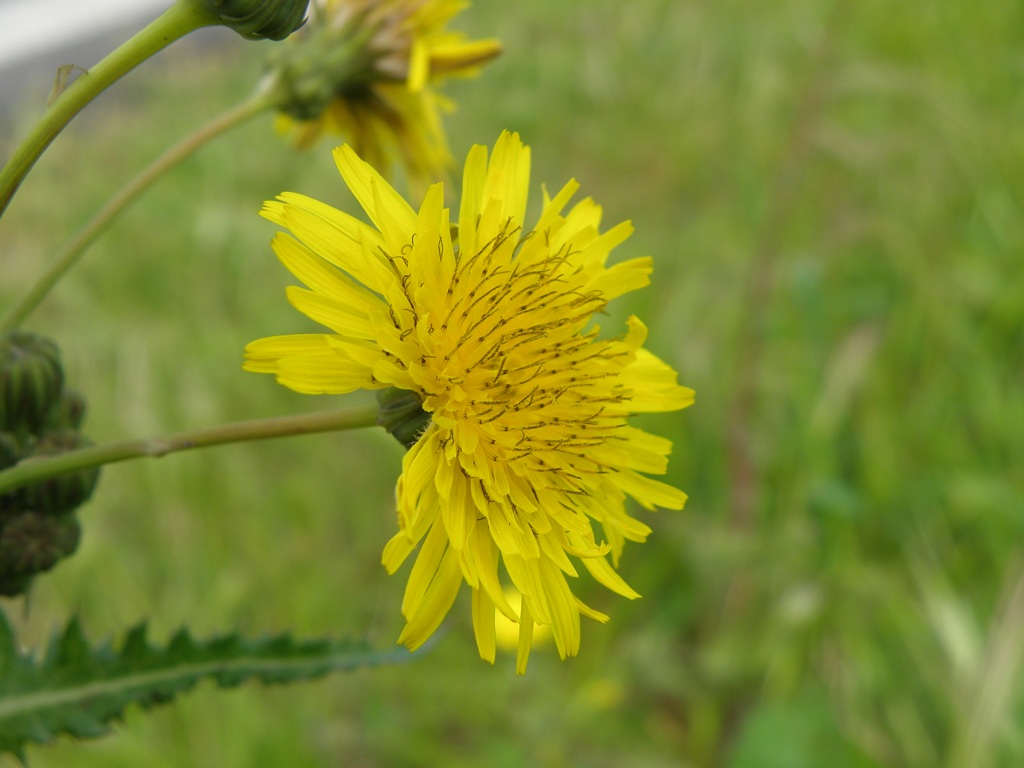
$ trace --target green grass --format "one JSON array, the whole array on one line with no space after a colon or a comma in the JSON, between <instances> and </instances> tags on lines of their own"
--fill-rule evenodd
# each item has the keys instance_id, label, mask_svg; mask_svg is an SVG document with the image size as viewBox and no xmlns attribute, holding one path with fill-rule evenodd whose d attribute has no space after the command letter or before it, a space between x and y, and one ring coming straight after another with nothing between
<instances>
[{"instance_id":1,"label":"green grass","mask_svg":"<svg viewBox=\"0 0 1024 768\"><path fill-rule=\"evenodd\" d=\"M199 691L154 714L133 713L111 738L31 749L34 766L726 766L730 768L828 766L1015 766L1024 761L1024 713L1018 687L1024 600L1016 589L1024 578L1024 172L1024 8L1013 2L680 3L673 0L479 3L463 16L466 30L503 39L507 51L479 79L451 84L459 109L448 122L455 155L513 128L533 147L535 189L574 177L604 207L607 224L632 218L637 232L616 254L655 256L654 282L639 299L621 301L606 326L636 311L651 328L650 344L698 393L694 408L643 422L675 442L669 479L691 495L685 511L644 516L656 531L647 544L627 549L620 570L645 598L629 603L583 582L582 597L613 617L608 626L586 625L580 657L562 664L551 648L537 650L522 680L506 655L493 668L476 659L467 601L460 599L435 650L414 664L273 690ZM378 558L394 526L393 489L401 448L377 432L291 439L109 467L83 518L82 550L36 586L25 618L19 601L4 605L33 644L76 611L97 638L151 616L158 637L187 622L199 635L231 629L367 635L385 647L398 636L403 577L387 577ZM266 245L274 229L255 215L262 200L292 189L352 208L324 145L303 156L284 146L264 119L220 140L166 178L122 218L33 318L31 327L60 341L71 381L89 396L88 432L98 441L327 406L333 401L300 396L240 370L241 349L251 339L308 327L283 299L287 276ZM219 52L182 45L138 71L74 123L33 171L0 227L0 300L9 301L28 285L52 251L133 173L167 145L249 92L265 51L224 34Z\"/></svg>"}]
</instances>

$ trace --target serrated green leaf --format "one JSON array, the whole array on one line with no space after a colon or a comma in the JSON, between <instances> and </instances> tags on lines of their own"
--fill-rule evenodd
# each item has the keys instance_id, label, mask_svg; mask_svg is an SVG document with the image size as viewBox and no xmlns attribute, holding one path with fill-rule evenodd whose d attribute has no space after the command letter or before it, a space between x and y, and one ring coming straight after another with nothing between
<instances>
[{"instance_id":1,"label":"serrated green leaf","mask_svg":"<svg viewBox=\"0 0 1024 768\"><path fill-rule=\"evenodd\" d=\"M20 651L7 619L0 611L0 749L22 757L26 743L45 743L63 734L89 739L107 732L111 721L120 717L131 703L146 708L167 702L207 677L222 687L234 687L251 680L271 685L316 678L331 672L405 661L409 652L397 650L377 651L358 641L296 641L287 635L250 639L235 633L200 642L183 629L176 633L164 648L150 644L144 623L128 630L118 649L108 642L91 647L77 619L72 619L64 631L54 636L43 659Z\"/></svg>"}]
</instances>

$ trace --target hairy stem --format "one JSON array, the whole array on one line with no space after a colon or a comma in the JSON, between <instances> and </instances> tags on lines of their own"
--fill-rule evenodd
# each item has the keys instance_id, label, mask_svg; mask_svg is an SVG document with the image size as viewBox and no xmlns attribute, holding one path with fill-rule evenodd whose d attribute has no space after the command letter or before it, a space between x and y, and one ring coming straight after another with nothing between
<instances>
[{"instance_id":1,"label":"hairy stem","mask_svg":"<svg viewBox=\"0 0 1024 768\"><path fill-rule=\"evenodd\" d=\"M193 3L179 1L154 21L107 56L75 81L55 99L0 172L0 217L6 209L15 192L30 170L52 141L81 110L104 90L139 64L181 37L198 28L219 23L216 16Z\"/></svg>"},{"instance_id":2,"label":"hairy stem","mask_svg":"<svg viewBox=\"0 0 1024 768\"><path fill-rule=\"evenodd\" d=\"M127 440L79 449L48 457L32 457L0 472L0 494L47 478L87 468L138 458L158 458L170 453L222 444L333 431L357 429L376 425L378 412L376 404L341 410L238 422L193 430L160 437Z\"/></svg>"}]
</instances>

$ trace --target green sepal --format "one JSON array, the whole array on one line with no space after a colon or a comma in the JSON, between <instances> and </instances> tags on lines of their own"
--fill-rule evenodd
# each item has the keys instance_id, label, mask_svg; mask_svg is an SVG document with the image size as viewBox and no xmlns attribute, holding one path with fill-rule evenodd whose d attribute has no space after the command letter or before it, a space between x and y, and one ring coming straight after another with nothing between
<instances>
[{"instance_id":1,"label":"green sepal","mask_svg":"<svg viewBox=\"0 0 1024 768\"><path fill-rule=\"evenodd\" d=\"M279 40L285 39L303 25L309 0L198 0L199 4L206 10L217 16L222 24L232 29L245 38L256 40L262 39Z\"/></svg>"},{"instance_id":2,"label":"green sepal","mask_svg":"<svg viewBox=\"0 0 1024 768\"><path fill-rule=\"evenodd\" d=\"M268 87L276 92L277 109L298 121L318 119L338 97L351 101L365 95L371 82L382 77L375 69L375 63L380 54L370 45L376 27L367 23L369 9L353 10L343 24L332 22L325 13L314 19L291 44L273 48L268 59Z\"/></svg>"},{"instance_id":3,"label":"green sepal","mask_svg":"<svg viewBox=\"0 0 1024 768\"><path fill-rule=\"evenodd\" d=\"M51 514L58 515L73 511L90 498L96 487L100 471L100 467L92 467L50 477L21 489L21 497L26 508L37 509ZM67 429L45 433L28 451L27 457L50 456L93 445L93 441L74 431Z\"/></svg>"},{"instance_id":4,"label":"green sepal","mask_svg":"<svg viewBox=\"0 0 1024 768\"><path fill-rule=\"evenodd\" d=\"M390 387L377 391L376 396L379 404L378 425L383 427L408 449L414 445L430 424L431 420L430 414L422 409L422 399L414 392Z\"/></svg>"}]
</instances>

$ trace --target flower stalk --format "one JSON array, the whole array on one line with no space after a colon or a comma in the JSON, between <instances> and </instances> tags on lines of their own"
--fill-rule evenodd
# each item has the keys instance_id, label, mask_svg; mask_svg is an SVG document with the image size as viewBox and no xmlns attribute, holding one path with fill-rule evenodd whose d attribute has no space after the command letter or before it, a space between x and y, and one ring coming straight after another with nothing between
<instances>
[{"instance_id":1,"label":"flower stalk","mask_svg":"<svg viewBox=\"0 0 1024 768\"><path fill-rule=\"evenodd\" d=\"M255 117L276 107L277 101L273 93L261 92L224 113L169 149L130 181L61 249L48 268L19 300L0 320L0 332L12 330L20 326L85 252L116 218L126 208L162 175L178 165L214 139Z\"/></svg>"},{"instance_id":2,"label":"flower stalk","mask_svg":"<svg viewBox=\"0 0 1024 768\"><path fill-rule=\"evenodd\" d=\"M226 25L248 39L283 39L302 25L309 0L178 0L163 14L87 71L57 96L0 172L0 217L5 211L17 189L35 163L54 139L81 110L108 87L144 61L187 34L204 26Z\"/></svg>"},{"instance_id":3,"label":"flower stalk","mask_svg":"<svg viewBox=\"0 0 1024 768\"><path fill-rule=\"evenodd\" d=\"M157 179L217 137L265 112L279 112L279 121L297 120L303 127L296 145L306 146L327 113L360 116L349 127L354 143L364 145L378 165L386 164L383 148L377 146L381 135L397 130L396 138L411 173L431 178L444 172L447 154L432 100L421 92L432 71L439 76L467 75L501 51L497 41L485 40L463 43L458 35L442 34L432 27L411 27L424 46L436 48L418 68L411 64L413 42L395 43L383 31L400 25L412 7L399 2L372 13L368 5L337 6L341 24L322 14L289 45L274 49L268 62L269 71L252 96L172 147L124 186L58 253L44 273L0 319L0 332L18 328L112 222ZM192 10L192 24L177 23L178 36L200 25L225 24L246 37L268 37L275 40L300 27L308 0L179 0L178 5ZM74 113L68 113L48 139L41 127L53 123L63 114L51 109L4 172L8 177L7 201L36 158ZM414 131L395 110L400 103L418 115ZM74 88L84 104L90 97L77 82L57 99L56 109ZM374 88L398 88L387 100L375 95L365 103ZM95 73L102 72L103 61L86 76L94 88L100 82ZM135 41L171 14L174 8L133 39ZM383 122L371 129L378 108ZM128 47L127 43L106 59L107 63ZM429 129L429 141L416 131ZM413 88L414 69L418 74Z\"/></svg>"},{"instance_id":4,"label":"flower stalk","mask_svg":"<svg viewBox=\"0 0 1024 768\"><path fill-rule=\"evenodd\" d=\"M243 421L177 433L168 436L126 440L73 450L52 456L27 459L12 467L0 472L0 494L52 477L79 470L137 458L158 458L171 453L223 444L353 429L377 426L378 407L371 405L293 416Z\"/></svg>"},{"instance_id":5,"label":"flower stalk","mask_svg":"<svg viewBox=\"0 0 1024 768\"><path fill-rule=\"evenodd\" d=\"M154 21L111 53L68 86L50 105L0 173L0 216L5 211L19 185L48 146L63 129L84 107L104 90L142 62L190 32L201 27L219 23L216 16L191 2L180 0Z\"/></svg>"}]
</instances>

